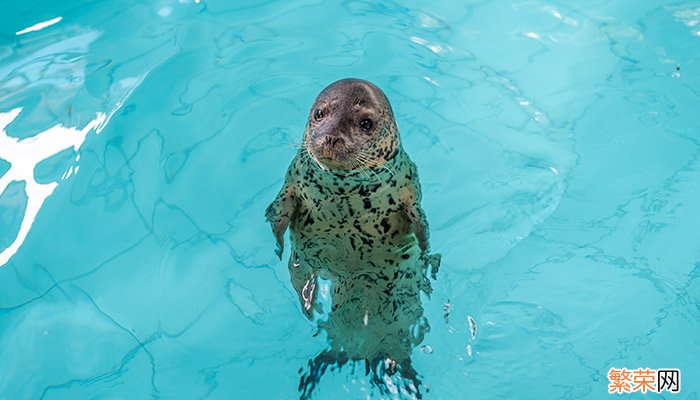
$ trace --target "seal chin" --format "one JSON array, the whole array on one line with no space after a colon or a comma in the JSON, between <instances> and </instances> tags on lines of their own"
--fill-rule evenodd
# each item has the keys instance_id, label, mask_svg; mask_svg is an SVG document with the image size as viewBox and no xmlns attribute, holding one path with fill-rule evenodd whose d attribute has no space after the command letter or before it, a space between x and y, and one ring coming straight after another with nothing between
<instances>
[{"instance_id":1,"label":"seal chin","mask_svg":"<svg viewBox=\"0 0 700 400\"><path fill-rule=\"evenodd\" d=\"M323 169L327 171L350 171L358 167L351 154L340 153L329 149L317 149L312 147L307 149L307 151L313 160Z\"/></svg>"}]
</instances>

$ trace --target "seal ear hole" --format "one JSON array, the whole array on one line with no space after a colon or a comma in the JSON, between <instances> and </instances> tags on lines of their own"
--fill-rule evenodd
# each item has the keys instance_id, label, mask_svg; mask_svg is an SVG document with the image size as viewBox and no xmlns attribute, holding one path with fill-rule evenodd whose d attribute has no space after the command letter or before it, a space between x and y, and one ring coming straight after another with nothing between
<instances>
[{"instance_id":1,"label":"seal ear hole","mask_svg":"<svg viewBox=\"0 0 700 400\"><path fill-rule=\"evenodd\" d=\"M360 128L366 133L372 132L371 131L374 126L374 122L370 119L368 118L364 118L366 119L362 119L359 123Z\"/></svg>"},{"instance_id":2,"label":"seal ear hole","mask_svg":"<svg viewBox=\"0 0 700 400\"><path fill-rule=\"evenodd\" d=\"M313 116L316 121L319 121L324 118L325 114L324 110L320 109L315 109L313 113Z\"/></svg>"}]
</instances>

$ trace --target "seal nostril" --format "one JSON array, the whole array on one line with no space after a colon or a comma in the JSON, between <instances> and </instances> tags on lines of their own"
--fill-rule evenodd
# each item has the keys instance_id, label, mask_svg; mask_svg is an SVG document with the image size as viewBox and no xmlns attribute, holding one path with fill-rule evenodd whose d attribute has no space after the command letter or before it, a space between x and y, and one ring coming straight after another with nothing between
<instances>
[{"instance_id":1,"label":"seal nostril","mask_svg":"<svg viewBox=\"0 0 700 400\"><path fill-rule=\"evenodd\" d=\"M322 144L325 146L332 147L337 147L335 146L341 145L345 143L344 139L339 137L327 136L322 140Z\"/></svg>"}]
</instances>

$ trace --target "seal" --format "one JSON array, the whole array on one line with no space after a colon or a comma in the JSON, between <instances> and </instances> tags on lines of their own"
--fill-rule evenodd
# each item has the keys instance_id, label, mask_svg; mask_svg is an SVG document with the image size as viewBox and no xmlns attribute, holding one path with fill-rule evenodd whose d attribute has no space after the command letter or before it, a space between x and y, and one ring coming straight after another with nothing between
<instances>
[{"instance_id":1,"label":"seal","mask_svg":"<svg viewBox=\"0 0 700 400\"><path fill-rule=\"evenodd\" d=\"M429 256L429 231L426 216L420 205L421 191L416 167L402 148L398 129L390 103L382 90L370 82L358 79L344 79L331 84L318 95L309 114L300 150L289 166L282 189L266 211L266 219L270 223L277 242L277 255L281 258L284 248L284 234L289 226L292 248L288 265L292 284L297 293L305 315L310 318L323 311L317 300L319 279L330 282L332 297L327 320L318 324L327 332L331 347L311 362L308 375L302 378L301 390L308 394L325 369L324 365L351 360L365 360L375 373L379 364L393 366L386 371L392 374L398 370L415 392L419 382L410 364L412 347L421 342L427 327L419 294L431 292L427 271L432 264L433 278L439 265L439 256Z\"/></svg>"}]
</instances>

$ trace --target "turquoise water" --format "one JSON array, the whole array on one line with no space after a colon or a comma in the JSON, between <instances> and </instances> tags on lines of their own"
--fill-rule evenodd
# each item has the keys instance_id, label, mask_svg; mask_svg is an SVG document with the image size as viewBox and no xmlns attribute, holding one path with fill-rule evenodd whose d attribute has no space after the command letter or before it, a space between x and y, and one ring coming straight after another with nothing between
<instances>
[{"instance_id":1,"label":"turquoise water","mask_svg":"<svg viewBox=\"0 0 700 400\"><path fill-rule=\"evenodd\" d=\"M405 148L419 168L433 249L444 256L432 297L422 300L431 329L412 357L425 387L423 398L608 399L609 368L678 368L681 372L681 393L635 393L624 398L697 399L700 395L700 118L700 2L604 2L421 2L147 1L5 2L0 20L0 265L0 399L286 399L297 398L301 369L328 344L301 312L285 263L274 256L274 239L263 216L301 139L308 110L318 92L335 79L352 76L368 79L383 88L393 105ZM317 399L384 397L358 367L326 371L314 393ZM54 23L41 29L25 30L43 21Z\"/></svg>"}]
</instances>

